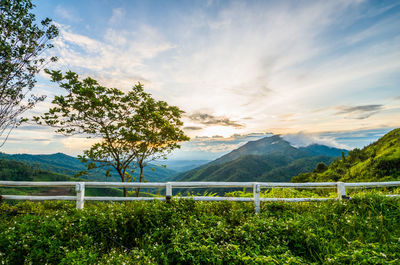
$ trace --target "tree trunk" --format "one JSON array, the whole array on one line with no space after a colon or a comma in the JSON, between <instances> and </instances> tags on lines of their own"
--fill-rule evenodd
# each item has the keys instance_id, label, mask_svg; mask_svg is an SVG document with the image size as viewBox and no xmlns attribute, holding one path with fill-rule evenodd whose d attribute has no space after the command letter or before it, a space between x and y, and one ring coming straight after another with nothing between
<instances>
[{"instance_id":1,"label":"tree trunk","mask_svg":"<svg viewBox=\"0 0 400 265\"><path fill-rule=\"evenodd\" d=\"M143 180L143 176L144 178L143 173L143 165L139 165L140 169L140 177L139 182L140 184ZM140 191L140 187L138 187L136 191L136 196L139 197Z\"/></svg>"},{"instance_id":2,"label":"tree trunk","mask_svg":"<svg viewBox=\"0 0 400 265\"><path fill-rule=\"evenodd\" d=\"M121 178L121 182L125 183L123 182L125 182L125 178L124 174L121 174L123 173L119 171L121 170L117 170ZM126 187L123 187L123 193L124 197L127 197L127 191Z\"/></svg>"}]
</instances>

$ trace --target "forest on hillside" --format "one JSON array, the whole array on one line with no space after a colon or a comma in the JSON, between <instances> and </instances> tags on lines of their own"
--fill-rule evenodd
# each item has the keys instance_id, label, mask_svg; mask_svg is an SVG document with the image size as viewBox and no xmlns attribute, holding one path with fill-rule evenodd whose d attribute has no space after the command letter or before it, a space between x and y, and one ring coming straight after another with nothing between
<instances>
[{"instance_id":1,"label":"forest on hillside","mask_svg":"<svg viewBox=\"0 0 400 265\"><path fill-rule=\"evenodd\" d=\"M375 142L361 149L356 148L350 151L346 157L345 155L333 161L329 166L323 163L318 164L312 172L299 174L299 175L292 178L292 182L314 182L337 181L349 182L372 181L391 181L400 179L400 129L395 129L385 135Z\"/></svg>"}]
</instances>

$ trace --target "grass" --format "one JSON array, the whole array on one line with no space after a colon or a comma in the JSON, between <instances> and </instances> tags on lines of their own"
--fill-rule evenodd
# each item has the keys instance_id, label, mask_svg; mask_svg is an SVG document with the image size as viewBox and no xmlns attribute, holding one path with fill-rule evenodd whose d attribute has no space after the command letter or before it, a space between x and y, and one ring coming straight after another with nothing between
<instances>
[{"instance_id":1,"label":"grass","mask_svg":"<svg viewBox=\"0 0 400 265\"><path fill-rule=\"evenodd\" d=\"M169 203L162 202L96 203L87 202L84 210L75 210L73 202L45 202L41 203L23 202L13 205L2 203L0 207L0 264L212 264L400 264L400 200L396 198L388 198L380 196L374 192L357 192L350 201L340 201L301 203L262 203L261 215L255 216L252 203L226 202L195 202L191 200L176 200Z\"/></svg>"}]
</instances>

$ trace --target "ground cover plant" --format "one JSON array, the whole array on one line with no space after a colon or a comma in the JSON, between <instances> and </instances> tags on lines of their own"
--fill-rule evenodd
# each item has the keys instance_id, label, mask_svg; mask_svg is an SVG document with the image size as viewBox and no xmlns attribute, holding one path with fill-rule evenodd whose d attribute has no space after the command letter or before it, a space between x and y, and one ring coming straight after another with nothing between
<instances>
[{"instance_id":1,"label":"ground cover plant","mask_svg":"<svg viewBox=\"0 0 400 265\"><path fill-rule=\"evenodd\" d=\"M260 216L254 215L253 203L223 202L197 202L190 200L175 200L171 202L87 203L84 210L75 210L74 203L62 202L45 202L41 203L21 202L14 205L3 202L0 206L0 264L212 264L398 264L400 260L400 199L388 198L369 192L364 192L354 196L352 200L304 203L263 203Z\"/></svg>"}]
</instances>

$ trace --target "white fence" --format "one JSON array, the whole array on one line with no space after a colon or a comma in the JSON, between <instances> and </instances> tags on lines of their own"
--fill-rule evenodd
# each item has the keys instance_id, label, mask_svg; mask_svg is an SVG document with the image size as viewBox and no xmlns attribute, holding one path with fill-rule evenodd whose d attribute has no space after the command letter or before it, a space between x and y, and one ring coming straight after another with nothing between
<instances>
[{"instance_id":1,"label":"white fence","mask_svg":"<svg viewBox=\"0 0 400 265\"><path fill-rule=\"evenodd\" d=\"M346 187L379 187L400 186L400 181L384 182L369 182L347 183L342 182L306 183L290 183L268 182L177 182L155 183L133 183L111 182L39 182L17 181L0 181L0 187L75 187L76 192L76 196L34 196L12 195L1 195L1 199L10 200L75 200L77 209L83 209L84 205L84 201L124 201L155 200L168 201L172 199L190 199L198 201L241 201L254 202L255 210L257 214L260 212L260 202L265 201L281 201L296 202L311 201L338 200L347 199L346 192ZM338 198L261 198L260 193L262 188L323 188L326 187L337 188ZM85 187L102 188L110 187L143 188L165 188L165 197L101 197L85 196ZM172 196L172 192L173 188L253 188L253 198L241 197L226 197L196 196L184 197ZM386 195L389 196L400 196L400 195Z\"/></svg>"}]
</instances>

